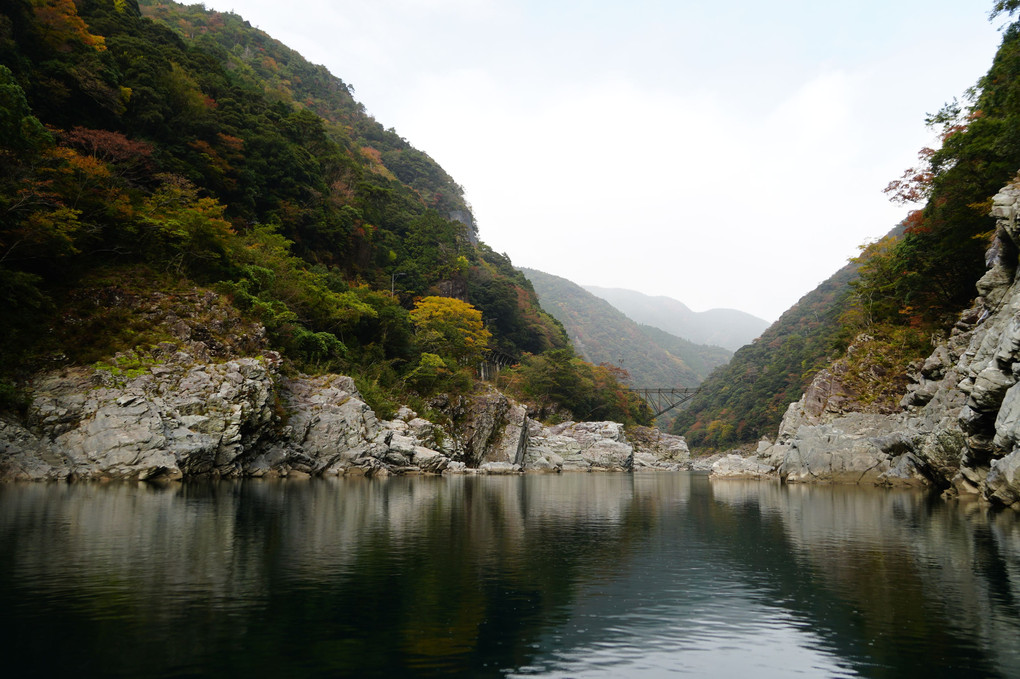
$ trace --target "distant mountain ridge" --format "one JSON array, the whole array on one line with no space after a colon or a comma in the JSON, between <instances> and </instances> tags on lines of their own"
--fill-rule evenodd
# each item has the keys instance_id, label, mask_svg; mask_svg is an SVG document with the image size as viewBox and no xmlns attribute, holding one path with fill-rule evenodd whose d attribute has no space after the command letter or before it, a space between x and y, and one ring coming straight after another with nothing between
<instances>
[{"instance_id":1,"label":"distant mountain ridge","mask_svg":"<svg viewBox=\"0 0 1020 679\"><path fill-rule=\"evenodd\" d=\"M520 269L533 285L543 309L563 324L576 350L590 362L617 365L628 371L630 385L648 387L697 386L717 367L725 364L731 357L731 352L721 347L700 345L672 335L653 327L640 325L609 303L567 279L531 269Z\"/></svg>"},{"instance_id":2,"label":"distant mountain ridge","mask_svg":"<svg viewBox=\"0 0 1020 679\"><path fill-rule=\"evenodd\" d=\"M716 345L734 351L754 340L770 325L767 321L742 311L731 309L712 309L702 312L695 312L678 300L663 296L651 296L628 289L581 286L587 291L607 301L637 323L649 325L676 336L698 344Z\"/></svg>"}]
</instances>

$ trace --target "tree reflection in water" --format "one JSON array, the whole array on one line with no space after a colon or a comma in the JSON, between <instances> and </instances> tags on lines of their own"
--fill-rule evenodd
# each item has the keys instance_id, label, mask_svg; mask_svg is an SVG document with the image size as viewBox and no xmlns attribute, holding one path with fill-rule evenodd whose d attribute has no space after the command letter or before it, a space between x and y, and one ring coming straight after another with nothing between
<instances>
[{"instance_id":1,"label":"tree reflection in water","mask_svg":"<svg viewBox=\"0 0 1020 679\"><path fill-rule=\"evenodd\" d=\"M18 672L32 674L195 676L420 676L437 675L658 676L667 672L784 676L791 671L844 676L896 676L920 670L932 676L1015 676L1020 667L1017 601L1020 535L1015 517L933 500L919 493L733 481L711 482L703 475L679 474L572 474L556 476L357 479L298 482L210 482L168 486L0 485L0 604L6 612L0 631Z\"/></svg>"}]
</instances>

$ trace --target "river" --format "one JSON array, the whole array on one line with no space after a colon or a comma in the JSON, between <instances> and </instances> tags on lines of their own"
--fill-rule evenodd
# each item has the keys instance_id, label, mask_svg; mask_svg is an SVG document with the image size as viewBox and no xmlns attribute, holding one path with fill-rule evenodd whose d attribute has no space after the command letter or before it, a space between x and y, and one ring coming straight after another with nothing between
<instances>
[{"instance_id":1,"label":"river","mask_svg":"<svg viewBox=\"0 0 1020 679\"><path fill-rule=\"evenodd\" d=\"M139 677L378 677L455 676L484 677L1020 677L1020 521L1014 513L995 513L975 504L947 503L919 492L710 479L694 473L576 474L549 476L408 477L298 481L194 482L167 486L0 484L0 642L7 676Z\"/></svg>"}]
</instances>

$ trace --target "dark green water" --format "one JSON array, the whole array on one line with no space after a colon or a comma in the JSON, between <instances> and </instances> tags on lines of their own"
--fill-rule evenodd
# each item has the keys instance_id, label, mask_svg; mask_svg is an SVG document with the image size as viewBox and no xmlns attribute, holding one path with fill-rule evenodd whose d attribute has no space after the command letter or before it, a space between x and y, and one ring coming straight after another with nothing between
<instances>
[{"instance_id":1,"label":"dark green water","mask_svg":"<svg viewBox=\"0 0 1020 679\"><path fill-rule=\"evenodd\" d=\"M1020 523L1015 515L928 499L918 493L733 481L711 482L704 475L680 474L570 474L558 476L363 479L338 481L202 483L179 486L0 485L0 643L6 676L314 677L425 676L662 677L676 675L726 677L1020 677Z\"/></svg>"}]
</instances>

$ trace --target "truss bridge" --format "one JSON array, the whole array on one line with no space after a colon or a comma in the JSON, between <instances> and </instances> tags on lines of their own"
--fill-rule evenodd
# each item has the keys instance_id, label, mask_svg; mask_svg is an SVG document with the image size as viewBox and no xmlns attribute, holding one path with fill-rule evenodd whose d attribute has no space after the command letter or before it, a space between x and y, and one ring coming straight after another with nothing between
<instances>
[{"instance_id":1,"label":"truss bridge","mask_svg":"<svg viewBox=\"0 0 1020 679\"><path fill-rule=\"evenodd\" d=\"M654 416L657 417L689 401L700 390L696 388L680 388L631 388L631 390L646 400L654 410Z\"/></svg>"}]
</instances>

